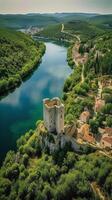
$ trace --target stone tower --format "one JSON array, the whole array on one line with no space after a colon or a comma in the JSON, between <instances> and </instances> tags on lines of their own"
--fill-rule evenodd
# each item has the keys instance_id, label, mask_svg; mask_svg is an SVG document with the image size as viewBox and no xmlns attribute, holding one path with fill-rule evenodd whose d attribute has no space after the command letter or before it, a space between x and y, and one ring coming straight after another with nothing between
<instances>
[{"instance_id":1,"label":"stone tower","mask_svg":"<svg viewBox=\"0 0 112 200\"><path fill-rule=\"evenodd\" d=\"M43 100L43 115L45 127L47 128L49 132L55 132L59 134L64 132L64 106L61 102L59 98L55 97L57 98L50 99L52 100L48 99L48 98Z\"/></svg>"}]
</instances>

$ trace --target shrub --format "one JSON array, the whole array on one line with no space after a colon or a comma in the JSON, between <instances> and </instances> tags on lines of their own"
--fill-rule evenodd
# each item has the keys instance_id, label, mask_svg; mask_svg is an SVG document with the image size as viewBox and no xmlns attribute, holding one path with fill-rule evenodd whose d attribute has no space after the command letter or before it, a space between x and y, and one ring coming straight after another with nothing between
<instances>
[{"instance_id":1,"label":"shrub","mask_svg":"<svg viewBox=\"0 0 112 200\"><path fill-rule=\"evenodd\" d=\"M6 168L5 177L11 180L16 179L19 175L19 165L16 163L14 164L10 167L7 169Z\"/></svg>"}]
</instances>

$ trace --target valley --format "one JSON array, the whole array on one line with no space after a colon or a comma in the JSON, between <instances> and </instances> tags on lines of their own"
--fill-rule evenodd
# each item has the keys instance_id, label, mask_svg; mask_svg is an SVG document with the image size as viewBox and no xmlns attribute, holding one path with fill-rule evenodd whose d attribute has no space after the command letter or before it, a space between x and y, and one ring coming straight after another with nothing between
<instances>
[{"instance_id":1,"label":"valley","mask_svg":"<svg viewBox=\"0 0 112 200\"><path fill-rule=\"evenodd\" d=\"M7 147L12 150L7 153L0 171L0 200L6 199L7 200L38 200L70 200L74 199L79 200L101 200L99 199L111 200L112 196L112 104L112 62L111 58L112 50L112 28L104 25L108 23L111 24L112 16L110 15L105 16L95 15L84 15L80 14L74 17L74 14L69 15L65 14L54 14L52 19L56 19L56 23L42 26L42 29L33 34L33 37L47 39L46 46L46 51L38 68L34 71L33 75L11 94L0 101L0 111L5 120L1 119L1 127L5 134L4 138L2 134L2 142L7 136L7 131L10 138L14 132L14 138L9 139L9 145L7 142ZM51 99L55 97L59 97L62 103L62 107L57 103L55 98L53 103L49 100L43 101L47 104L43 114L42 103L43 99L47 98ZM14 118L6 118L7 110L10 110L9 115L13 112ZM5 123L12 123L6 130ZM14 120L18 112L20 116ZM17 139L17 147L14 146ZM60 120L64 119L62 125ZM17 101L13 101L16 96ZM61 124L62 128L59 128L59 124Z\"/></svg>"}]
</instances>

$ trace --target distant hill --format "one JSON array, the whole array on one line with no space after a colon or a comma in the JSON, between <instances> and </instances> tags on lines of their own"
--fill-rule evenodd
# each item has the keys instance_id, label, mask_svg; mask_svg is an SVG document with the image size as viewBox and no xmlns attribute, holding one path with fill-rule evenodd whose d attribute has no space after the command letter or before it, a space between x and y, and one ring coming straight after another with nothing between
<instances>
[{"instance_id":1,"label":"distant hill","mask_svg":"<svg viewBox=\"0 0 112 200\"><path fill-rule=\"evenodd\" d=\"M97 16L97 14L93 14L75 13L63 13L45 14L41 14L37 13L37 14L34 13L30 14L31 13L24 15L23 14L15 15L10 14L4 15L0 15L0 27L16 28L17 29L22 28L26 28L30 26L46 27L44 26L46 26L55 24L69 21L74 20L87 20L87 19L92 17Z\"/></svg>"},{"instance_id":2,"label":"distant hill","mask_svg":"<svg viewBox=\"0 0 112 200\"><path fill-rule=\"evenodd\" d=\"M63 21L61 22L66 22L74 20L84 20L88 19L92 17L98 16L98 14L83 13L54 13L53 16L57 18L57 20L58 18L60 22Z\"/></svg>"},{"instance_id":3,"label":"distant hill","mask_svg":"<svg viewBox=\"0 0 112 200\"><path fill-rule=\"evenodd\" d=\"M21 28L27 28L30 26L47 27L45 26L53 25L61 23L65 23L71 21L79 20L83 21L87 21L98 26L104 27L107 28L111 28L112 26L112 15L101 15L92 13L49 13L51 14L46 13L42 14L38 13L30 13L28 14L12 14L0 15L0 27L5 27L18 29Z\"/></svg>"},{"instance_id":4,"label":"distant hill","mask_svg":"<svg viewBox=\"0 0 112 200\"><path fill-rule=\"evenodd\" d=\"M36 26L41 27L45 26L49 24L53 24L58 23L58 20L54 17L52 15L52 17L48 15L47 16L45 15L37 14L31 15L27 14L29 15L0 15L0 27L16 28L17 29L22 28L26 28L30 26Z\"/></svg>"},{"instance_id":5,"label":"distant hill","mask_svg":"<svg viewBox=\"0 0 112 200\"><path fill-rule=\"evenodd\" d=\"M44 28L44 30L43 30L37 34L37 35L48 38L61 39L65 39L65 40L67 39L68 40L73 38L75 34L76 35L78 35L81 37L81 41L83 37L83 39L91 39L95 37L100 34L104 33L104 31L100 28L96 26L96 25L89 22L85 20L86 21L78 20L71 20L73 21L65 22L64 23L64 29L63 33L61 32L62 24L60 23L61 24L51 25L49 26Z\"/></svg>"},{"instance_id":6,"label":"distant hill","mask_svg":"<svg viewBox=\"0 0 112 200\"><path fill-rule=\"evenodd\" d=\"M95 16L91 18L89 18L89 22L93 23L100 26L104 28L112 28L112 14L108 15L103 15Z\"/></svg>"},{"instance_id":7,"label":"distant hill","mask_svg":"<svg viewBox=\"0 0 112 200\"><path fill-rule=\"evenodd\" d=\"M101 34L103 31L99 28L98 28L93 24L86 21L77 20L73 20L75 21L72 21L65 23L65 31L70 32L70 33L79 35L87 38L93 38L97 35Z\"/></svg>"}]
</instances>

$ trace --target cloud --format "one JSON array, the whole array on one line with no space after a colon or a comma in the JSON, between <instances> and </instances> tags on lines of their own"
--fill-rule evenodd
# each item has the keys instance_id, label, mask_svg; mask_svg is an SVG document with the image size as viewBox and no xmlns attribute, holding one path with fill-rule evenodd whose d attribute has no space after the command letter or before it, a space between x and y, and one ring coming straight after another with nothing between
<instances>
[{"instance_id":1,"label":"cloud","mask_svg":"<svg viewBox=\"0 0 112 200\"><path fill-rule=\"evenodd\" d=\"M112 0L60 0L38 0L0 0L0 12L3 13L20 13L39 12L91 12L108 13L112 13Z\"/></svg>"},{"instance_id":2,"label":"cloud","mask_svg":"<svg viewBox=\"0 0 112 200\"><path fill-rule=\"evenodd\" d=\"M4 104L12 106L20 106L20 101L21 91L19 87L18 89L17 89L12 93L10 93L7 97L2 100L1 99L1 104Z\"/></svg>"},{"instance_id":3,"label":"cloud","mask_svg":"<svg viewBox=\"0 0 112 200\"><path fill-rule=\"evenodd\" d=\"M35 86L35 90L32 90L30 93L30 97L32 101L33 99L33 103L37 104L37 102L40 102L42 100L43 96L43 91L46 87L48 84L49 79L47 76L46 79L42 79L38 80L37 84ZM38 92L35 92L36 91Z\"/></svg>"},{"instance_id":4,"label":"cloud","mask_svg":"<svg viewBox=\"0 0 112 200\"><path fill-rule=\"evenodd\" d=\"M56 70L54 70L55 68L55 66L52 66L52 69L51 67L46 69L49 71L47 71L50 77L51 76L55 78L58 79L62 79L62 80L67 78L68 76L68 72L66 69L65 71L63 65L58 65L57 67L56 65ZM58 81L59 80L57 80L57 81Z\"/></svg>"}]
</instances>

